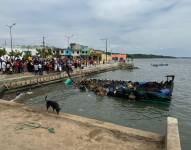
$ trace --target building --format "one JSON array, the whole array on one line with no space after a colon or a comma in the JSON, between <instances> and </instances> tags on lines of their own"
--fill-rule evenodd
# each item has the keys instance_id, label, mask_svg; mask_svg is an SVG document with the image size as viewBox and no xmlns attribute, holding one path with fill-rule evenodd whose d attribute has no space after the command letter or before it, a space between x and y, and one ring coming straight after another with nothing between
<instances>
[{"instance_id":1,"label":"building","mask_svg":"<svg viewBox=\"0 0 191 150\"><path fill-rule=\"evenodd\" d=\"M63 49L59 48L54 48L52 51L53 55L57 57L63 57L64 56L71 57L73 53L72 49L70 48Z\"/></svg>"},{"instance_id":2,"label":"building","mask_svg":"<svg viewBox=\"0 0 191 150\"><path fill-rule=\"evenodd\" d=\"M102 53L101 58L102 63L103 62L107 61L105 60L109 61L113 60L112 59L111 55L107 54L107 59L106 58L106 53Z\"/></svg>"},{"instance_id":3,"label":"building","mask_svg":"<svg viewBox=\"0 0 191 150\"><path fill-rule=\"evenodd\" d=\"M81 46L81 56L87 56L88 54L88 50L89 52L88 46Z\"/></svg>"},{"instance_id":4,"label":"building","mask_svg":"<svg viewBox=\"0 0 191 150\"><path fill-rule=\"evenodd\" d=\"M102 55L104 52L100 50L93 50L90 55L92 59L98 62L100 62L102 57Z\"/></svg>"},{"instance_id":5,"label":"building","mask_svg":"<svg viewBox=\"0 0 191 150\"><path fill-rule=\"evenodd\" d=\"M57 57L62 56L64 56L64 49L57 48L53 48L55 49L52 49L52 54Z\"/></svg>"},{"instance_id":6,"label":"building","mask_svg":"<svg viewBox=\"0 0 191 150\"><path fill-rule=\"evenodd\" d=\"M104 51L100 50L93 50L90 55L95 61L102 62L100 63L106 62L106 53ZM107 54L107 61L111 61L112 60L111 55Z\"/></svg>"},{"instance_id":7,"label":"building","mask_svg":"<svg viewBox=\"0 0 191 150\"><path fill-rule=\"evenodd\" d=\"M70 46L71 49L74 50L78 50L82 49L82 45L75 43L71 43Z\"/></svg>"},{"instance_id":8,"label":"building","mask_svg":"<svg viewBox=\"0 0 191 150\"><path fill-rule=\"evenodd\" d=\"M93 50L93 49L87 47L89 46L84 46L81 50L81 56L84 57L89 57L91 53Z\"/></svg>"},{"instance_id":9,"label":"building","mask_svg":"<svg viewBox=\"0 0 191 150\"><path fill-rule=\"evenodd\" d=\"M88 48L88 46L86 46L74 43L71 43L70 46L73 52L72 56L75 57L86 57L90 56L90 54L92 50L93 49Z\"/></svg>"},{"instance_id":10,"label":"building","mask_svg":"<svg viewBox=\"0 0 191 150\"><path fill-rule=\"evenodd\" d=\"M65 49L64 50L64 56L71 57L73 53L72 49L71 48L67 48Z\"/></svg>"},{"instance_id":11,"label":"building","mask_svg":"<svg viewBox=\"0 0 191 150\"><path fill-rule=\"evenodd\" d=\"M75 43L71 43L70 46L73 52L72 55L74 57L80 57L81 56L81 52L82 46L79 44Z\"/></svg>"},{"instance_id":12,"label":"building","mask_svg":"<svg viewBox=\"0 0 191 150\"><path fill-rule=\"evenodd\" d=\"M126 61L127 57L127 55L125 54L112 54L111 56L112 60L119 62L123 62Z\"/></svg>"},{"instance_id":13,"label":"building","mask_svg":"<svg viewBox=\"0 0 191 150\"><path fill-rule=\"evenodd\" d=\"M16 46L18 47L12 49L14 51L18 51L23 53L23 55L27 53L28 55L29 53L33 56L36 55L37 51L36 52L36 48L24 48L20 47ZM8 54L10 51L11 53L11 48L8 47L5 48Z\"/></svg>"}]
</instances>

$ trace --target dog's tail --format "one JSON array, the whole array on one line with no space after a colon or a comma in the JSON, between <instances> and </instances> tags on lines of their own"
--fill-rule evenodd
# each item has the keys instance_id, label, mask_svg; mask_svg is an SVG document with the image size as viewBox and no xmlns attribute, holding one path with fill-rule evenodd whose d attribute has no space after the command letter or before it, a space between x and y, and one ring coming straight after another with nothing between
<instances>
[{"instance_id":1,"label":"dog's tail","mask_svg":"<svg viewBox=\"0 0 191 150\"><path fill-rule=\"evenodd\" d=\"M47 96L45 96L45 101L47 101Z\"/></svg>"}]
</instances>

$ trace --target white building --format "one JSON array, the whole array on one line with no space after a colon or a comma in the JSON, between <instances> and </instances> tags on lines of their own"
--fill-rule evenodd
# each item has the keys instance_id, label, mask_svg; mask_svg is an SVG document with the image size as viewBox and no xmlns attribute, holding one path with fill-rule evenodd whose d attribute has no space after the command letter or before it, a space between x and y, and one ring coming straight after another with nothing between
<instances>
[{"instance_id":1,"label":"white building","mask_svg":"<svg viewBox=\"0 0 191 150\"><path fill-rule=\"evenodd\" d=\"M23 52L23 56L25 52L30 52L32 56L33 55L36 55L37 51L36 52L36 48L22 48L21 46L17 46L13 48L13 51L17 50L18 51ZM7 53L11 52L11 48L9 47L4 48L6 49Z\"/></svg>"}]
</instances>

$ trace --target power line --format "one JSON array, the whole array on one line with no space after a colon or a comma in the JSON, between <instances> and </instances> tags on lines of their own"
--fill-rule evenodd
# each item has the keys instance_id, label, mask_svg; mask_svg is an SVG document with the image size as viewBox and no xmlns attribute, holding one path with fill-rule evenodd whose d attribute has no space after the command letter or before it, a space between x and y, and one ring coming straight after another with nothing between
<instances>
[{"instance_id":1,"label":"power line","mask_svg":"<svg viewBox=\"0 0 191 150\"><path fill-rule=\"evenodd\" d=\"M65 38L67 38L68 46L69 48L70 44L70 40L74 35L73 34L69 36L65 35Z\"/></svg>"}]
</instances>

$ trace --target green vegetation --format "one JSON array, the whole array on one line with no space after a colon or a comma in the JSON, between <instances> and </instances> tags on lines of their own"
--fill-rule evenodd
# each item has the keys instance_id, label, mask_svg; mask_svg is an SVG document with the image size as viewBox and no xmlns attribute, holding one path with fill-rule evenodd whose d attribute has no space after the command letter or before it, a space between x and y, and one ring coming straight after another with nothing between
<instances>
[{"instance_id":1,"label":"green vegetation","mask_svg":"<svg viewBox=\"0 0 191 150\"><path fill-rule=\"evenodd\" d=\"M6 55L6 53L7 53L5 49L3 48L4 49L0 49L0 57Z\"/></svg>"},{"instance_id":2,"label":"green vegetation","mask_svg":"<svg viewBox=\"0 0 191 150\"><path fill-rule=\"evenodd\" d=\"M26 59L27 59L32 56L31 51L24 51L24 53L23 58Z\"/></svg>"},{"instance_id":3,"label":"green vegetation","mask_svg":"<svg viewBox=\"0 0 191 150\"><path fill-rule=\"evenodd\" d=\"M36 52L37 56L39 56L43 58L51 57L53 55L51 49L47 48L44 48L40 49L36 49L37 53Z\"/></svg>"},{"instance_id":4,"label":"green vegetation","mask_svg":"<svg viewBox=\"0 0 191 150\"><path fill-rule=\"evenodd\" d=\"M11 57L12 56L17 57L22 56L22 52L21 52L17 50L13 51L12 51L7 54Z\"/></svg>"}]
</instances>

